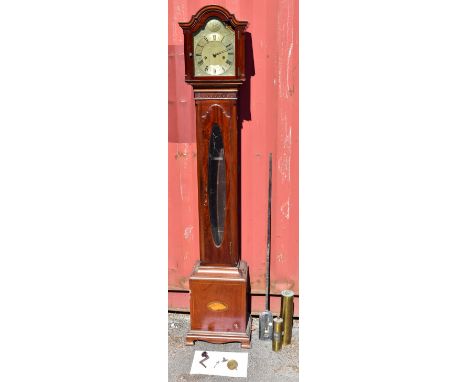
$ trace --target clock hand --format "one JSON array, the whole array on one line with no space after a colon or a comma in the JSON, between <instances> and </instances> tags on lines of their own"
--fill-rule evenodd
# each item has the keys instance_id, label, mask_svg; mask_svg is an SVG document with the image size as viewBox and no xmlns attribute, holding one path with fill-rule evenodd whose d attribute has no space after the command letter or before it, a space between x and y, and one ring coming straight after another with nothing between
<instances>
[{"instance_id":1,"label":"clock hand","mask_svg":"<svg viewBox=\"0 0 468 382\"><path fill-rule=\"evenodd\" d=\"M227 52L227 50L223 50L223 51L216 53L213 54L213 57L215 57L220 54L226 52Z\"/></svg>"},{"instance_id":2,"label":"clock hand","mask_svg":"<svg viewBox=\"0 0 468 382\"><path fill-rule=\"evenodd\" d=\"M229 48L228 48L220 52L215 53L214 52L213 57L215 57L220 54L223 53L227 52L229 50L233 48L231 47Z\"/></svg>"}]
</instances>

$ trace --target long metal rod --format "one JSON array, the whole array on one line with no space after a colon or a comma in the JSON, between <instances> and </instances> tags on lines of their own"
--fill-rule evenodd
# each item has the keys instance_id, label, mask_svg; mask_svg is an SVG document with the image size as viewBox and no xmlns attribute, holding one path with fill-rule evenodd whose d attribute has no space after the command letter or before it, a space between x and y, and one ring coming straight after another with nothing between
<instances>
[{"instance_id":1,"label":"long metal rod","mask_svg":"<svg viewBox=\"0 0 468 382\"><path fill-rule=\"evenodd\" d=\"M269 153L269 179L268 202L268 211L267 234L267 240L266 263L266 270L265 303L265 309L269 311L269 305L270 283L270 262L271 240L271 205L272 183L272 153Z\"/></svg>"}]
</instances>

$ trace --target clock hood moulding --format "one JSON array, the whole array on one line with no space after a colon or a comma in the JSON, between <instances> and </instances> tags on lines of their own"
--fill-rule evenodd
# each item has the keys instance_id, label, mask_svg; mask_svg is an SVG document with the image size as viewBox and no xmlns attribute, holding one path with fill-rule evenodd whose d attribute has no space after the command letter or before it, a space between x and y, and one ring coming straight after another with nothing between
<instances>
[{"instance_id":1,"label":"clock hood moulding","mask_svg":"<svg viewBox=\"0 0 468 382\"><path fill-rule=\"evenodd\" d=\"M220 6L216 5L209 5L200 9L196 14L192 16L191 20L187 22L179 22L179 24L183 30L190 30L193 32L197 31L201 26L203 26L207 19L211 17L218 17L221 21L228 22L234 29L241 28L245 30L249 22L244 21L240 21L236 19L235 15L230 13L224 8Z\"/></svg>"}]
</instances>

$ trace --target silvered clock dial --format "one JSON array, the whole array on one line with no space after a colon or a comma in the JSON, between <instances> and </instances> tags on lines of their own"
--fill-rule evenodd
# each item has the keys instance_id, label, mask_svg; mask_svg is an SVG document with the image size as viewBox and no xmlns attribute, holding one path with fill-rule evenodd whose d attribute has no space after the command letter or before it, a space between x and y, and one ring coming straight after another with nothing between
<instances>
[{"instance_id":1,"label":"silvered clock dial","mask_svg":"<svg viewBox=\"0 0 468 382\"><path fill-rule=\"evenodd\" d=\"M235 34L232 28L216 18L210 18L205 24L203 28L198 31L193 37L194 57L194 76L235 76Z\"/></svg>"}]
</instances>

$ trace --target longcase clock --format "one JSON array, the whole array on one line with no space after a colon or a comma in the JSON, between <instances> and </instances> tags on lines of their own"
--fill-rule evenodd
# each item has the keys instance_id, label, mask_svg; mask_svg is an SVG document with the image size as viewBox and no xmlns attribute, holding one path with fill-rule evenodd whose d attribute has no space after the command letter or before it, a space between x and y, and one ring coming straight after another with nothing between
<instances>
[{"instance_id":1,"label":"longcase clock","mask_svg":"<svg viewBox=\"0 0 468 382\"><path fill-rule=\"evenodd\" d=\"M185 81L193 86L196 111L196 125L200 259L196 264L189 280L190 298L191 328L186 337L186 344L192 345L196 339L214 343L239 342L243 348L250 348L250 335L251 321L250 314L248 265L241 258L240 227L240 133L237 114L238 90L245 80L245 30L248 22L239 21L223 7L211 5L202 8L187 22L179 23L184 32Z\"/></svg>"}]
</instances>

